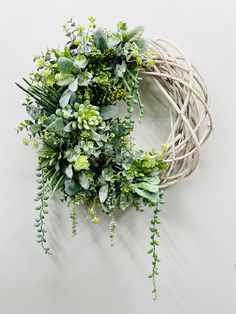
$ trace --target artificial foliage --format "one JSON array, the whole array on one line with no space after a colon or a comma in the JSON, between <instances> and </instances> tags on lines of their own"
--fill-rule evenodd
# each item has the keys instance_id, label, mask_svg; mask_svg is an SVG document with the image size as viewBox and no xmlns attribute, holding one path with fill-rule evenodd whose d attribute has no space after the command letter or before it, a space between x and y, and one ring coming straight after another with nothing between
<instances>
[{"instance_id":1,"label":"artificial foliage","mask_svg":"<svg viewBox=\"0 0 236 314\"><path fill-rule=\"evenodd\" d=\"M146 152L137 148L131 137L135 124L133 113L134 109L138 108L141 121L144 107L139 94L140 67L152 68L154 63L147 46L147 41L142 38L144 28L140 26L128 31L126 23L119 22L115 32L107 29L97 28L95 19L90 16L88 28L75 23L71 20L63 26L67 40L63 49L48 49L43 53L34 57L35 70L21 85L17 84L26 94L26 99L23 104L30 117L19 125L18 131L26 130L27 136L22 140L25 145L32 143L37 150L38 166L36 174L38 186L36 198L38 215L34 222L37 232L37 241L42 247L45 253L52 254L46 239L46 216L49 212L48 201L58 190L71 207L70 216L73 236L77 234L78 210L82 204L93 224L100 224L100 211L105 212L110 218L108 230L111 246L114 245L116 227L116 212L132 207L139 211L143 211L143 205L149 206L153 212L150 229L151 235L149 253L152 257L152 270L150 276L153 282L153 293L156 298L156 285L155 280L158 273L157 265L159 260L157 252L158 240L158 218L159 206L163 201L163 189L160 181L168 165L163 160L164 145L160 152ZM125 106L128 111L122 118L119 113L120 106Z\"/></svg>"}]
</instances>

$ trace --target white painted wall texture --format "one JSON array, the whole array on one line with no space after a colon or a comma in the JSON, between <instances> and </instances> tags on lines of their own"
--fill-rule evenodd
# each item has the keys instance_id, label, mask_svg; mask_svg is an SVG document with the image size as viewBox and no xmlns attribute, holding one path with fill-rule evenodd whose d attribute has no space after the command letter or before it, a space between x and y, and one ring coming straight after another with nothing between
<instances>
[{"instance_id":1,"label":"white painted wall texture","mask_svg":"<svg viewBox=\"0 0 236 314\"><path fill-rule=\"evenodd\" d=\"M81 314L144 314L236 314L236 260L235 149L236 114L235 103L235 4L233 0L163 1L142 1L69 0L65 1L47 0L35 1L25 0L0 2L0 30L1 46L0 53L1 109L0 184L0 314L7 314ZM115 249L110 249L107 237L107 218L98 226L91 225L82 209L79 213L79 236L71 240L69 210L59 202L52 200L48 217L49 242L55 253L52 257L45 256L35 242L35 233L33 222L36 216L33 199L36 191L35 176L36 157L34 151L21 145L21 137L15 134L14 128L26 116L21 104L24 95L13 85L32 69L31 57L45 47L62 45L64 39L59 27L72 16L83 23L90 14L96 16L100 25L115 27L117 21L123 19L132 27L141 24L146 25L146 37L164 37L174 42L182 48L198 68L207 82L212 105L211 110L214 121L214 131L208 143L203 147L199 167L193 175L165 193L166 202L160 215L161 222L160 231L161 235L159 252L161 257L160 274L158 281L158 300L153 302L151 294L151 283L147 278L152 262L146 253L149 241L149 223L152 211L148 210L141 214L131 210L119 215ZM138 142L141 146L146 144L154 147L163 131L162 126L156 125L147 106L145 119Z\"/></svg>"}]
</instances>

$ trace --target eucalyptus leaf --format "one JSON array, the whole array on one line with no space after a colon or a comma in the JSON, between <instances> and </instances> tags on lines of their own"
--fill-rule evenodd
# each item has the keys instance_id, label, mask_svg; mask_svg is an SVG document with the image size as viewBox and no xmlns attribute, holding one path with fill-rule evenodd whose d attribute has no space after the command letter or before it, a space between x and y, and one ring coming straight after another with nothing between
<instances>
[{"instance_id":1,"label":"eucalyptus leaf","mask_svg":"<svg viewBox=\"0 0 236 314\"><path fill-rule=\"evenodd\" d=\"M71 164L67 166L65 172L65 173L68 178L72 178L73 176L73 170Z\"/></svg>"},{"instance_id":2,"label":"eucalyptus leaf","mask_svg":"<svg viewBox=\"0 0 236 314\"><path fill-rule=\"evenodd\" d=\"M105 106L101 106L100 109L100 115L102 116L103 120L108 120L112 118L116 117L119 111L118 106L112 105L109 105Z\"/></svg>"},{"instance_id":3,"label":"eucalyptus leaf","mask_svg":"<svg viewBox=\"0 0 236 314\"><path fill-rule=\"evenodd\" d=\"M64 158L66 158L69 162L73 162L76 161L76 160L78 157L80 153L80 149L79 146L75 146L74 149L70 148L65 151Z\"/></svg>"},{"instance_id":4,"label":"eucalyptus leaf","mask_svg":"<svg viewBox=\"0 0 236 314\"><path fill-rule=\"evenodd\" d=\"M52 115L43 120L42 123L43 126L46 127L52 123L57 117L55 114L52 114Z\"/></svg>"},{"instance_id":5,"label":"eucalyptus leaf","mask_svg":"<svg viewBox=\"0 0 236 314\"><path fill-rule=\"evenodd\" d=\"M102 185L99 190L99 199L101 203L104 203L106 201L108 194L108 184L104 184L106 185Z\"/></svg>"},{"instance_id":6,"label":"eucalyptus leaf","mask_svg":"<svg viewBox=\"0 0 236 314\"><path fill-rule=\"evenodd\" d=\"M123 77L126 71L127 67L126 63L125 63L123 60L121 64L117 64L115 70L115 74L119 77Z\"/></svg>"},{"instance_id":7,"label":"eucalyptus leaf","mask_svg":"<svg viewBox=\"0 0 236 314\"><path fill-rule=\"evenodd\" d=\"M69 86L69 90L72 92L76 92L76 91L78 87L78 79L76 79L78 78L74 79L73 83L72 81L71 84Z\"/></svg>"},{"instance_id":8,"label":"eucalyptus leaf","mask_svg":"<svg viewBox=\"0 0 236 314\"><path fill-rule=\"evenodd\" d=\"M86 71L87 72L79 73L77 77L78 77L78 85L81 86L88 86L91 81L93 76L92 75L91 73Z\"/></svg>"},{"instance_id":9,"label":"eucalyptus leaf","mask_svg":"<svg viewBox=\"0 0 236 314\"><path fill-rule=\"evenodd\" d=\"M69 74L74 72L75 68L73 61L65 57L60 57L58 60L57 64L62 73Z\"/></svg>"},{"instance_id":10,"label":"eucalyptus leaf","mask_svg":"<svg viewBox=\"0 0 236 314\"><path fill-rule=\"evenodd\" d=\"M59 103L62 108L64 108L68 103L69 105L70 98L73 93L72 91L67 88L63 93L61 97L60 98Z\"/></svg>"},{"instance_id":11,"label":"eucalyptus leaf","mask_svg":"<svg viewBox=\"0 0 236 314\"><path fill-rule=\"evenodd\" d=\"M29 129L32 133L34 135L40 131L41 129L41 125L37 123L34 124L29 127Z\"/></svg>"},{"instance_id":12,"label":"eucalyptus leaf","mask_svg":"<svg viewBox=\"0 0 236 314\"><path fill-rule=\"evenodd\" d=\"M28 105L26 109L27 109L28 114L35 120L37 120L39 117L41 113L41 112L40 108L36 106L31 104L32 105Z\"/></svg>"},{"instance_id":13,"label":"eucalyptus leaf","mask_svg":"<svg viewBox=\"0 0 236 314\"><path fill-rule=\"evenodd\" d=\"M88 177L87 176L85 172L83 170L79 176L79 182L82 187L86 190L88 190L90 184L89 183Z\"/></svg>"},{"instance_id":14,"label":"eucalyptus leaf","mask_svg":"<svg viewBox=\"0 0 236 314\"><path fill-rule=\"evenodd\" d=\"M64 136L65 135L64 128L65 126L62 118L57 118L56 120L52 122L48 127L47 125L46 131L55 133L56 134L60 136Z\"/></svg>"},{"instance_id":15,"label":"eucalyptus leaf","mask_svg":"<svg viewBox=\"0 0 236 314\"><path fill-rule=\"evenodd\" d=\"M142 54L146 52L148 48L148 41L146 39L142 38L140 39L136 41L135 41L140 50L140 51Z\"/></svg>"},{"instance_id":16,"label":"eucalyptus leaf","mask_svg":"<svg viewBox=\"0 0 236 314\"><path fill-rule=\"evenodd\" d=\"M70 122L65 126L63 130L66 132L71 132L72 131L72 127L73 121Z\"/></svg>"},{"instance_id":17,"label":"eucalyptus leaf","mask_svg":"<svg viewBox=\"0 0 236 314\"><path fill-rule=\"evenodd\" d=\"M75 76L71 74L65 74L58 82L57 80L57 85L60 86L67 86L71 84L75 79Z\"/></svg>"},{"instance_id":18,"label":"eucalyptus leaf","mask_svg":"<svg viewBox=\"0 0 236 314\"><path fill-rule=\"evenodd\" d=\"M85 68L88 63L88 61L84 55L79 55L75 58L74 63L74 64L80 68Z\"/></svg>"},{"instance_id":19,"label":"eucalyptus leaf","mask_svg":"<svg viewBox=\"0 0 236 314\"><path fill-rule=\"evenodd\" d=\"M138 26L132 30L128 32L127 37L126 36L127 41L135 41L140 39L144 31L144 27L142 26Z\"/></svg>"},{"instance_id":20,"label":"eucalyptus leaf","mask_svg":"<svg viewBox=\"0 0 236 314\"><path fill-rule=\"evenodd\" d=\"M65 179L65 191L67 195L71 196L75 195L79 192L80 188L79 183L74 180L70 179Z\"/></svg>"},{"instance_id":21,"label":"eucalyptus leaf","mask_svg":"<svg viewBox=\"0 0 236 314\"><path fill-rule=\"evenodd\" d=\"M91 138L95 141L97 142L101 140L101 135L92 129L91 132Z\"/></svg>"}]
</instances>

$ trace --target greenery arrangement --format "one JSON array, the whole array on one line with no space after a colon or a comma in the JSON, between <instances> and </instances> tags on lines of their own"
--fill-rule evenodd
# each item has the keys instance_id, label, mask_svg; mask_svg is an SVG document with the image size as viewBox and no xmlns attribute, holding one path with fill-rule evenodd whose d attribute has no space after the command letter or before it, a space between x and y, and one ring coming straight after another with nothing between
<instances>
[{"instance_id":1,"label":"greenery arrangement","mask_svg":"<svg viewBox=\"0 0 236 314\"><path fill-rule=\"evenodd\" d=\"M151 236L149 253L152 257L152 270L150 276L153 282L153 293L155 298L157 293L155 281L158 272L157 265L159 261L156 248L158 244L158 221L159 204L163 203L163 190L160 179L168 166L163 159L164 145L161 152L145 152L136 148L130 137L134 127L133 110L138 106L140 121L143 113L143 106L139 92L139 73L141 65L150 70L155 64L148 49L146 40L142 38L143 30L141 26L129 31L125 23L119 22L116 32L101 28L97 28L95 18L90 17L88 29L69 20L63 27L68 40L63 50L55 49L47 49L45 53L34 57L36 68L35 72L30 74L28 80L24 79L25 87L17 84L27 95L24 105L31 119L23 121L19 126L17 131L27 130L27 136L22 140L25 145L31 143L37 148L38 162L37 175L38 192L36 197L38 216L34 223L37 230L37 241L42 247L45 253L51 254L50 249L47 245L45 223L45 218L48 211L48 200L57 190L63 195L63 199L69 203L71 207L72 234L76 236L78 221L78 205L85 205L92 223L99 224L99 211L103 211L110 216L109 235L111 246L114 246L115 231L117 224L115 218L116 210L125 210L129 207L134 207L138 211L142 211L142 204L150 206L153 210L153 217L150 228ZM119 108L120 104L127 107L127 114L122 119L119 115Z\"/></svg>"}]
</instances>

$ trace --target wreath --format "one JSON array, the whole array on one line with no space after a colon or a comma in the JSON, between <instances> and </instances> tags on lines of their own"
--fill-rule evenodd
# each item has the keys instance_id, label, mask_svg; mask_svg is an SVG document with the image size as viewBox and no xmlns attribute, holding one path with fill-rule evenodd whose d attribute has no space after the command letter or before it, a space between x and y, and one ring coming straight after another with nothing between
<instances>
[{"instance_id":1,"label":"wreath","mask_svg":"<svg viewBox=\"0 0 236 314\"><path fill-rule=\"evenodd\" d=\"M37 150L38 162L37 175L38 191L36 197L38 216L34 221L37 232L37 240L46 254L52 254L46 239L45 218L48 213L48 201L57 191L61 193L63 201L67 201L71 208L70 217L72 224L72 236L76 235L78 222L78 207L84 204L93 225L100 222L99 211L103 211L110 217L109 230L110 244L114 245L115 230L117 225L115 215L117 210L125 210L129 207L134 207L138 211L143 211L143 205L153 209L150 231L150 248L148 252L152 257L152 267L150 277L152 281L154 298L156 298L156 279L159 259L157 252L158 241L159 205L163 203L164 188L175 183L192 172L197 163L199 147L210 134L211 124L208 108L207 95L204 84L188 62L188 68L181 65L186 58L175 58L168 51L162 41L147 41L142 37L144 28L140 26L128 31L126 23L118 22L116 32L101 28L97 28L95 18L90 16L88 28L71 20L63 26L68 41L63 49L49 49L33 58L36 68L24 82L24 86L17 84L27 95L23 104L30 117L19 124L18 131L26 130L27 136L22 140L25 145L32 143ZM139 91L139 82L146 75L153 77L157 86L166 96L170 105L171 133L169 138L159 151L146 152L137 148L131 138L135 125L133 111L138 107L141 122L144 108ZM124 106L128 109L125 116L121 118L119 109ZM199 102L203 105L203 111L199 110ZM204 135L200 130L203 125L205 129ZM208 126L203 124L208 119Z\"/></svg>"}]
</instances>

